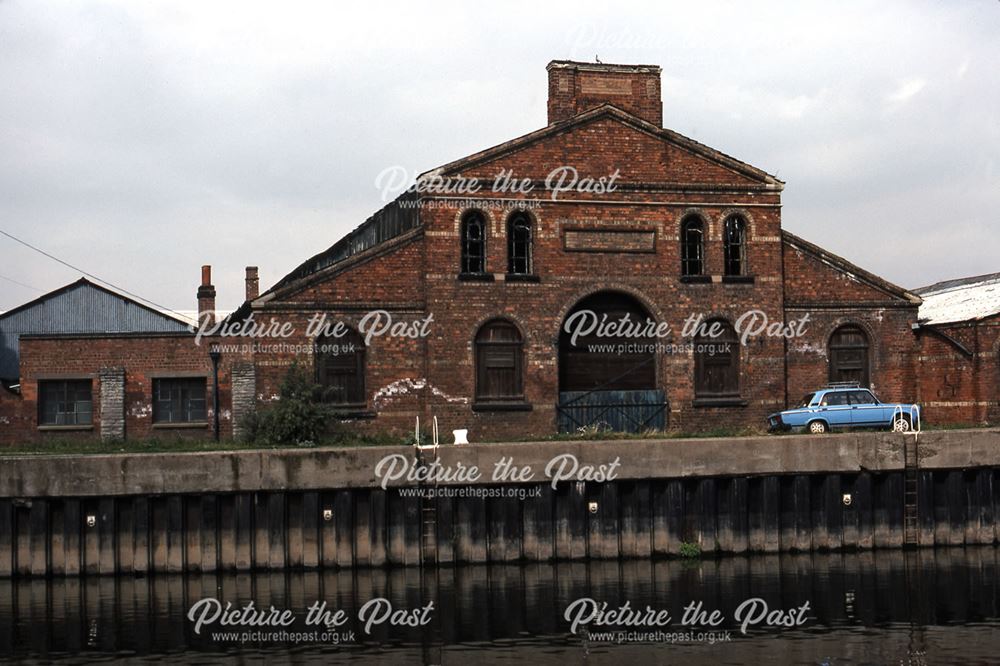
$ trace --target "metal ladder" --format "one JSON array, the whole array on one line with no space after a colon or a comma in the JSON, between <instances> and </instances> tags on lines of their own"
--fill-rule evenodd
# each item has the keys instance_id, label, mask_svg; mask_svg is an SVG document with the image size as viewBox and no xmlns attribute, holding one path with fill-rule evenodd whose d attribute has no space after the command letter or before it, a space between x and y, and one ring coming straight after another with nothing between
<instances>
[{"instance_id":1,"label":"metal ladder","mask_svg":"<svg viewBox=\"0 0 1000 666\"><path fill-rule=\"evenodd\" d=\"M911 432L903 432L904 442L903 456L904 468L904 513L903 517L904 537L904 546L911 547L919 545L918 503L919 499L918 477L919 471L918 440L921 429L920 414L912 406L908 415ZM894 410L891 423L896 423L897 415L901 418L905 414L900 404Z\"/></svg>"},{"instance_id":2,"label":"metal ladder","mask_svg":"<svg viewBox=\"0 0 1000 666\"><path fill-rule=\"evenodd\" d=\"M437 560L437 493L438 483L436 477L432 485L422 482L418 485L422 489L432 488L435 492L433 499L425 492L420 492L420 528L421 532L420 551L420 566L434 565ZM439 440L437 417L433 418L432 434L433 445L424 447L420 443L420 436L419 417L417 417L415 439L418 463L422 466L436 459Z\"/></svg>"},{"instance_id":3,"label":"metal ladder","mask_svg":"<svg viewBox=\"0 0 1000 666\"><path fill-rule=\"evenodd\" d=\"M919 468L918 459L918 440L915 433L912 440L904 434L904 546L918 546L918 472Z\"/></svg>"}]
</instances>

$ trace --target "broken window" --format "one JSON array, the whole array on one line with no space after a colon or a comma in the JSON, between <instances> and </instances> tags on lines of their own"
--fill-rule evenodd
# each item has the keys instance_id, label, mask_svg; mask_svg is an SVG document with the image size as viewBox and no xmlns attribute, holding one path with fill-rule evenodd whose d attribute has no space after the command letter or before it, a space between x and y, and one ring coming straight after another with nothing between
<instances>
[{"instance_id":1,"label":"broken window","mask_svg":"<svg viewBox=\"0 0 1000 666\"><path fill-rule=\"evenodd\" d=\"M512 323L502 320L495 320L482 325L475 339L476 357L476 401L523 401L523 380L522 353L523 341L519 330Z\"/></svg>"},{"instance_id":2,"label":"broken window","mask_svg":"<svg viewBox=\"0 0 1000 666\"><path fill-rule=\"evenodd\" d=\"M868 337L860 327L852 324L839 327L831 336L829 344L829 382L856 382L863 387L869 387L869 344Z\"/></svg>"},{"instance_id":3,"label":"broken window","mask_svg":"<svg viewBox=\"0 0 1000 666\"><path fill-rule=\"evenodd\" d=\"M486 230L485 218L480 211L471 211L463 217L461 225L461 272L468 274L480 274L486 272L486 242L485 238Z\"/></svg>"},{"instance_id":4,"label":"broken window","mask_svg":"<svg viewBox=\"0 0 1000 666\"><path fill-rule=\"evenodd\" d=\"M92 424L92 383L90 379L72 379L70 380L41 380L38 385L39 425L50 425L67 426Z\"/></svg>"},{"instance_id":5,"label":"broken window","mask_svg":"<svg viewBox=\"0 0 1000 666\"><path fill-rule=\"evenodd\" d=\"M702 275L704 270L704 224L698 217L691 216L683 220L681 227L682 261L682 276L695 276Z\"/></svg>"},{"instance_id":6,"label":"broken window","mask_svg":"<svg viewBox=\"0 0 1000 666\"><path fill-rule=\"evenodd\" d=\"M724 226L724 274L728 276L741 276L746 274L747 267L746 262L746 222L740 215L735 215L726 219Z\"/></svg>"},{"instance_id":7,"label":"broken window","mask_svg":"<svg viewBox=\"0 0 1000 666\"><path fill-rule=\"evenodd\" d=\"M321 388L322 401L336 405L366 405L365 382L365 345L359 333L352 329L340 336L330 335L318 339L316 343L315 358L317 381Z\"/></svg>"},{"instance_id":8,"label":"broken window","mask_svg":"<svg viewBox=\"0 0 1000 666\"><path fill-rule=\"evenodd\" d=\"M508 240L508 274L529 275L532 271L532 230L531 221L526 212L516 212L508 220L507 236Z\"/></svg>"},{"instance_id":9,"label":"broken window","mask_svg":"<svg viewBox=\"0 0 1000 666\"><path fill-rule=\"evenodd\" d=\"M706 323L703 329L704 333L694 339L695 361L695 395L699 398L739 397L739 367L740 347L734 327L724 320L713 320ZM720 333L714 337L708 334L713 330L713 326Z\"/></svg>"},{"instance_id":10,"label":"broken window","mask_svg":"<svg viewBox=\"0 0 1000 666\"><path fill-rule=\"evenodd\" d=\"M205 422L207 418L206 397L206 377L194 377L190 378L153 378L153 423L192 423Z\"/></svg>"}]
</instances>

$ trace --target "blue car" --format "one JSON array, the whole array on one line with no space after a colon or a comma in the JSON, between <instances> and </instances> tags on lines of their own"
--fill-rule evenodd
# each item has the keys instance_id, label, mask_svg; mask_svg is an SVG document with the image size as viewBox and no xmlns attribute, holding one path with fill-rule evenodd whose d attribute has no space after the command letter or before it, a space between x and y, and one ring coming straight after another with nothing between
<instances>
[{"instance_id":1,"label":"blue car","mask_svg":"<svg viewBox=\"0 0 1000 666\"><path fill-rule=\"evenodd\" d=\"M919 424L920 410L919 405L902 403L884 403L879 401L872 391L855 383L847 384L834 384L806 395L795 408L772 414L768 418L769 430L804 430L817 434L825 433L833 429L857 427L886 427L896 432L910 432L915 424Z\"/></svg>"}]
</instances>

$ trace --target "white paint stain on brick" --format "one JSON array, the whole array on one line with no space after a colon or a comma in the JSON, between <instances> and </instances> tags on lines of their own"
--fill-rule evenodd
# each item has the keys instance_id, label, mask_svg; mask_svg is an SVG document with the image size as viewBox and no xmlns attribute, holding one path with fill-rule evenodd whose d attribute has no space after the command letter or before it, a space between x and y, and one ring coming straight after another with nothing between
<instances>
[{"instance_id":1,"label":"white paint stain on brick","mask_svg":"<svg viewBox=\"0 0 1000 666\"><path fill-rule=\"evenodd\" d=\"M396 399L410 394L415 391L429 390L435 396L451 403L468 404L468 398L450 396L432 385L424 378L414 379L406 378L391 383L380 389L374 394L373 401L376 407L381 407Z\"/></svg>"},{"instance_id":2,"label":"white paint stain on brick","mask_svg":"<svg viewBox=\"0 0 1000 666\"><path fill-rule=\"evenodd\" d=\"M826 350L822 345L808 342L803 342L792 346L792 351L798 353L813 354L817 354L824 357L826 356Z\"/></svg>"},{"instance_id":3,"label":"white paint stain on brick","mask_svg":"<svg viewBox=\"0 0 1000 666\"><path fill-rule=\"evenodd\" d=\"M152 405L147 403L137 402L130 407L129 414L134 418L149 418L152 413Z\"/></svg>"}]
</instances>

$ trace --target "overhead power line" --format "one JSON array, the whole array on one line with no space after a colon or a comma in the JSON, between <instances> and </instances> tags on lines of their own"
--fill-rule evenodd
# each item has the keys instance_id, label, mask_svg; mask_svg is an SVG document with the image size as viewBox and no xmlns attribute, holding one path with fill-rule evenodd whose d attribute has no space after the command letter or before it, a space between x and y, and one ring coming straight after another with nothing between
<instances>
[{"instance_id":1,"label":"overhead power line","mask_svg":"<svg viewBox=\"0 0 1000 666\"><path fill-rule=\"evenodd\" d=\"M4 280L19 286L40 292L44 293L45 290L23 283L12 278L7 277L3 275L0 275L0 280Z\"/></svg>"},{"instance_id":2,"label":"overhead power line","mask_svg":"<svg viewBox=\"0 0 1000 666\"><path fill-rule=\"evenodd\" d=\"M139 295L129 291L65 261L19 238L1 229L0 230L0 235L5 236L26 247L81 274L105 285L119 292L150 305L158 309L172 314L186 321L188 318L177 312Z\"/></svg>"}]
</instances>

